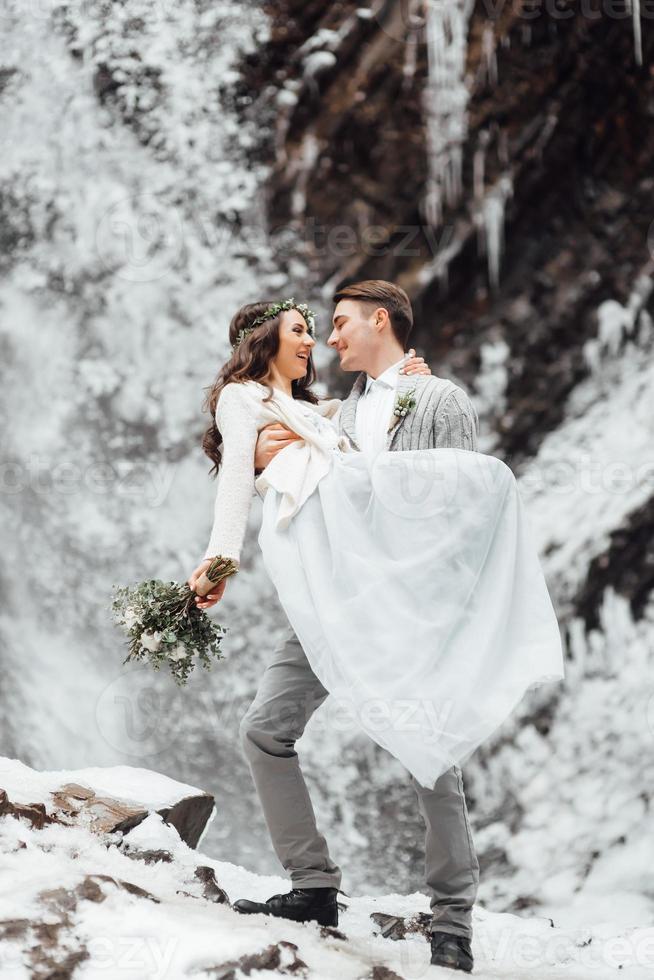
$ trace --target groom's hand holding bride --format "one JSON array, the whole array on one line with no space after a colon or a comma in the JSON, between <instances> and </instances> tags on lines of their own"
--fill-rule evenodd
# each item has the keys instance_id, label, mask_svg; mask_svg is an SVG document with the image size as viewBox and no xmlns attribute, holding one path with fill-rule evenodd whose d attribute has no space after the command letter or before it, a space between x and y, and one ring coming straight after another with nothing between
<instances>
[{"instance_id":1,"label":"groom's hand holding bride","mask_svg":"<svg viewBox=\"0 0 654 980\"><path fill-rule=\"evenodd\" d=\"M287 428L281 423L273 423L261 429L258 438L255 449L254 466L257 474L266 468L279 452L294 441L301 440L300 436ZM410 349L408 353L406 362L400 369L400 373L410 375L418 374L425 375L431 374L431 370L422 357L416 355L415 349Z\"/></svg>"},{"instance_id":2,"label":"groom's hand holding bride","mask_svg":"<svg viewBox=\"0 0 654 980\"><path fill-rule=\"evenodd\" d=\"M302 437L286 427L281 423L272 423L261 429L256 445L254 458L255 472L262 471L282 449L296 441L301 441Z\"/></svg>"}]
</instances>

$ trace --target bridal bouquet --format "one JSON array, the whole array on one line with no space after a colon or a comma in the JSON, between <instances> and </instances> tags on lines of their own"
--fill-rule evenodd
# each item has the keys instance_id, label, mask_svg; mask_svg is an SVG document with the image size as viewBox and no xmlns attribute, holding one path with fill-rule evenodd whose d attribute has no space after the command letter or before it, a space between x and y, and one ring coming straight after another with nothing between
<instances>
[{"instance_id":1,"label":"bridal bouquet","mask_svg":"<svg viewBox=\"0 0 654 980\"><path fill-rule=\"evenodd\" d=\"M210 668L212 660L225 659L220 650L221 639L228 629L211 622L205 611L197 607L195 600L197 594L205 594L213 586L236 570L232 560L217 557L198 581L195 592L186 584L156 580L144 581L133 587L115 587L111 597L114 622L126 633L129 651L123 663L138 660L148 663L156 670L166 663L179 686L185 684L197 658L206 669Z\"/></svg>"}]
</instances>

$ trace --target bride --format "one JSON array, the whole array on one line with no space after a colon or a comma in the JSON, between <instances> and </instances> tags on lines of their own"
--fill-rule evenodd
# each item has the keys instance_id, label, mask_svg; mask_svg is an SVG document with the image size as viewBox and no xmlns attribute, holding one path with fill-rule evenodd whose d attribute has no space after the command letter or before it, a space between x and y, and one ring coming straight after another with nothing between
<instances>
[{"instance_id":1,"label":"bride","mask_svg":"<svg viewBox=\"0 0 654 980\"><path fill-rule=\"evenodd\" d=\"M315 675L361 729L400 760L422 785L429 786L452 765L460 765L509 715L531 686L563 678L562 651L557 621L512 472L499 458L460 448L357 452L339 427L340 400L317 398L309 386L316 379L311 354L315 343L313 315L306 306L290 300L278 304L252 303L239 310L230 323L232 355L219 373L208 398L214 420L202 443L218 474L214 521L205 559L188 579L203 609L223 596L228 579L207 581L206 573L214 556L222 557L229 576L237 571L254 490L264 498L259 541L265 565ZM257 477L254 467L255 446L261 428L279 422L296 434ZM401 421L416 405L409 393L397 398L389 428Z\"/></svg>"}]
</instances>

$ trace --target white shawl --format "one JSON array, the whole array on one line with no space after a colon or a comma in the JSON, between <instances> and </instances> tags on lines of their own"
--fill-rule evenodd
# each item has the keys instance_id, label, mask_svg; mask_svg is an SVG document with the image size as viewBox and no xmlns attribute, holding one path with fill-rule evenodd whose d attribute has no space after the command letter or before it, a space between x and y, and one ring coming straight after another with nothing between
<instances>
[{"instance_id":1,"label":"white shawl","mask_svg":"<svg viewBox=\"0 0 654 980\"><path fill-rule=\"evenodd\" d=\"M280 527L285 527L328 471L330 454L335 447L347 452L351 447L346 437L338 435L337 415L341 405L340 399L325 399L316 404L293 399L274 388L271 400L266 401L269 391L266 385L251 381L240 383L229 383L221 392L215 412L216 423L223 439L223 451L214 506L214 520L209 542L204 554L205 558L221 555L239 561L254 489L263 495L269 487L274 487L281 496L278 518ZM279 453L255 481L254 454L259 431L265 426L279 421L302 437L302 442L296 442Z\"/></svg>"}]
</instances>

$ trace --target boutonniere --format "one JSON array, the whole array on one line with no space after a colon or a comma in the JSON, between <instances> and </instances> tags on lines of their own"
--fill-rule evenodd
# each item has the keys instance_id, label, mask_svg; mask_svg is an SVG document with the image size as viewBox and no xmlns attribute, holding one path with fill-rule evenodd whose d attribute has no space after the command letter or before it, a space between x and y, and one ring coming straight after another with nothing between
<instances>
[{"instance_id":1,"label":"boutonniere","mask_svg":"<svg viewBox=\"0 0 654 980\"><path fill-rule=\"evenodd\" d=\"M395 416L401 418L406 416L417 405L414 396L416 389L413 388L408 391L398 395L396 399L393 412Z\"/></svg>"},{"instance_id":2,"label":"boutonniere","mask_svg":"<svg viewBox=\"0 0 654 980\"><path fill-rule=\"evenodd\" d=\"M405 417L412 411L416 404L415 395L415 387L407 391L397 395L393 410L393 414L388 428L390 432L401 420Z\"/></svg>"}]
</instances>

